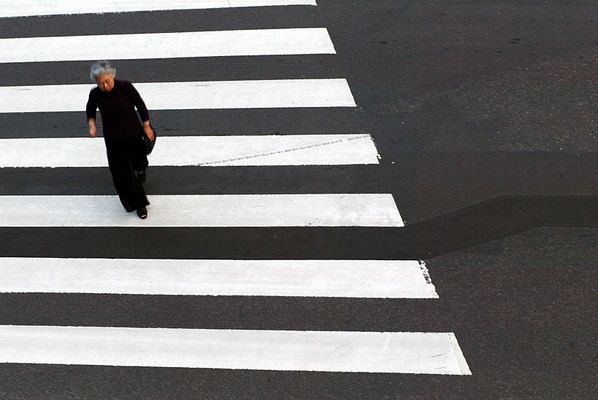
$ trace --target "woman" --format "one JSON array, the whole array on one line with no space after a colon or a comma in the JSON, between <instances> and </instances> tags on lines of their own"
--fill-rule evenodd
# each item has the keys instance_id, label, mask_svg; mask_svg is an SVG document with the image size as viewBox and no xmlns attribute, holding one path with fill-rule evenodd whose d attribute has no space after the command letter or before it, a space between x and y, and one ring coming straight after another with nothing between
<instances>
[{"instance_id":1,"label":"woman","mask_svg":"<svg viewBox=\"0 0 598 400\"><path fill-rule=\"evenodd\" d=\"M108 61L102 61L92 64L90 77L98 86L91 90L86 108L89 129L89 133L92 138L96 136L96 109L100 109L103 126L103 133L106 147L109 168L112 175L114 185L121 201L126 210L130 212L136 210L139 217L143 219L147 218L147 209L148 201L142 184L145 180L145 173L148 163L141 139L141 135L145 134L150 140L154 140L154 133L150 126L148 111L144 102L137 91L130 82L114 79L116 70ZM141 119L140 123L137 113Z\"/></svg>"}]
</instances>

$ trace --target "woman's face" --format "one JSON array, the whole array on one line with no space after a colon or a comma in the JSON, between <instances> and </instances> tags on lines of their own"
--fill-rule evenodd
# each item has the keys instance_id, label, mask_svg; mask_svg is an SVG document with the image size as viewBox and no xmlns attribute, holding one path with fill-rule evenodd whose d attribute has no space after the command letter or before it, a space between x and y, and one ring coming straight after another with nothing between
<instances>
[{"instance_id":1,"label":"woman's face","mask_svg":"<svg viewBox=\"0 0 598 400\"><path fill-rule=\"evenodd\" d=\"M96 82L99 89L104 92L109 92L113 89L114 85L114 78L112 75L108 74L103 74L96 79Z\"/></svg>"}]
</instances>

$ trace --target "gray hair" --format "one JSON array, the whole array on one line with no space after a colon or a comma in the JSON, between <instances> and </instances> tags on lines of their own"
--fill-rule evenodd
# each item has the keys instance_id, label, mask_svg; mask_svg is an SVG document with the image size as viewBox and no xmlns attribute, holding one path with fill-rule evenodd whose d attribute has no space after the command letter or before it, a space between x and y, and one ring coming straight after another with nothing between
<instances>
[{"instance_id":1,"label":"gray hair","mask_svg":"<svg viewBox=\"0 0 598 400\"><path fill-rule=\"evenodd\" d=\"M116 73L116 68L108 61L99 61L94 63L91 67L90 73L90 77L93 82L97 82L96 81L98 77L103 75L108 74L114 77Z\"/></svg>"}]
</instances>

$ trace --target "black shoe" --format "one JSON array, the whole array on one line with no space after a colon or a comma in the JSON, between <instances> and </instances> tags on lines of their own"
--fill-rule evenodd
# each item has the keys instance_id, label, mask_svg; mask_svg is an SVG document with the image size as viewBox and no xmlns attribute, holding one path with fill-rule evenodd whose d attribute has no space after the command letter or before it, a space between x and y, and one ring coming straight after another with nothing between
<instances>
[{"instance_id":1,"label":"black shoe","mask_svg":"<svg viewBox=\"0 0 598 400\"><path fill-rule=\"evenodd\" d=\"M146 173L145 168L144 170L136 172L139 179L141 183L145 183L146 179Z\"/></svg>"},{"instance_id":2,"label":"black shoe","mask_svg":"<svg viewBox=\"0 0 598 400\"><path fill-rule=\"evenodd\" d=\"M142 219L146 219L148 214L147 212L147 208L146 207L142 207L142 208L137 209L137 213L140 218Z\"/></svg>"}]
</instances>

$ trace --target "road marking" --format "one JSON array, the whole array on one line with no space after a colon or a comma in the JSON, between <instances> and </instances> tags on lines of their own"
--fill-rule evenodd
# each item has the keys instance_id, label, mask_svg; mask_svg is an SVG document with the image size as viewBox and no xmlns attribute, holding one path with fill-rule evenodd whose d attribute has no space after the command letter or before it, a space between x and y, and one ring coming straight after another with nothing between
<instances>
[{"instance_id":1,"label":"road marking","mask_svg":"<svg viewBox=\"0 0 598 400\"><path fill-rule=\"evenodd\" d=\"M286 296L311 297L386 298L403 298L426 299L439 298L433 285L429 280L424 266L413 260L185 260L78 258L0 258L0 293L86 293L215 296Z\"/></svg>"},{"instance_id":2,"label":"road marking","mask_svg":"<svg viewBox=\"0 0 598 400\"><path fill-rule=\"evenodd\" d=\"M134 59L240 56L324 54L335 54L334 48L326 28L299 28L291 29L239 30L227 31L158 33L138 34L47 37L0 39L0 63L42 62L57 61L75 61L105 59L117 60Z\"/></svg>"},{"instance_id":3,"label":"road marking","mask_svg":"<svg viewBox=\"0 0 598 400\"><path fill-rule=\"evenodd\" d=\"M125 2L118 0L104 0L99 2L75 0L55 0L51 2L44 0L3 0L0 4L0 17L13 17L47 15L126 12L143 11L178 10L250 7L269 6L316 5L316 0L129 0Z\"/></svg>"},{"instance_id":4,"label":"road marking","mask_svg":"<svg viewBox=\"0 0 598 400\"><path fill-rule=\"evenodd\" d=\"M275 108L314 107L355 107L355 103L346 79L297 79L291 80L212 81L198 82L179 82L135 83L135 86L145 101L149 110L226 109ZM67 85L9 86L0 87L0 113L57 112L80 112L84 110L88 99L89 91L96 85L77 84Z\"/></svg>"},{"instance_id":5,"label":"road marking","mask_svg":"<svg viewBox=\"0 0 598 400\"><path fill-rule=\"evenodd\" d=\"M414 260L200 260L153 259L57 258L0 258L0 293L82 293L160 295L235 296L286 296L309 297L377 298L438 298L434 286L429 280L425 266Z\"/></svg>"},{"instance_id":6,"label":"road marking","mask_svg":"<svg viewBox=\"0 0 598 400\"><path fill-rule=\"evenodd\" d=\"M272 194L244 195L160 195L148 196L151 203L148 220L140 220L135 213L126 213L120 204L117 196L100 195L88 196L79 195L71 196L58 195L20 196L0 196L0 227L229 227L319 227L352 226L397 227L404 225L392 195L388 194Z\"/></svg>"},{"instance_id":7,"label":"road marking","mask_svg":"<svg viewBox=\"0 0 598 400\"><path fill-rule=\"evenodd\" d=\"M150 157L150 165L155 166L273 166L296 165L341 165L378 164L378 154L374 143L370 135L358 134L333 134L327 135L225 136L182 136L178 137L166 136L160 137L159 143ZM0 168L47 167L107 167L104 142L100 139L93 140L89 138L30 138L26 139L0 139Z\"/></svg>"},{"instance_id":8,"label":"road marking","mask_svg":"<svg viewBox=\"0 0 598 400\"><path fill-rule=\"evenodd\" d=\"M344 372L433 374L452 375L471 375L454 333L299 331L177 329L167 328L73 327L45 326L0 326L0 362L7 363L127 366L261 370Z\"/></svg>"}]
</instances>

